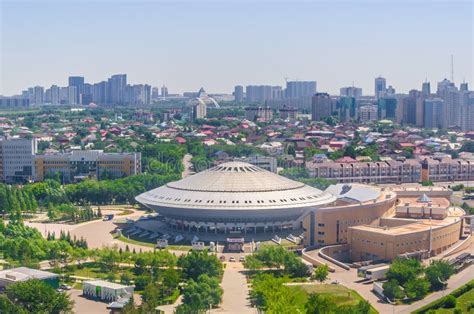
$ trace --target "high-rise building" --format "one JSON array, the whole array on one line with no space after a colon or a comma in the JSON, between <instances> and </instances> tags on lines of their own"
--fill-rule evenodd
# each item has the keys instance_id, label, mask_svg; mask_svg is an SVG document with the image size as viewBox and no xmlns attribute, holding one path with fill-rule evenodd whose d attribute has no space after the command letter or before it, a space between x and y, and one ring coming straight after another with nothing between
<instances>
[{"instance_id":1,"label":"high-rise building","mask_svg":"<svg viewBox=\"0 0 474 314\"><path fill-rule=\"evenodd\" d=\"M431 82L424 82L422 85L422 94L425 96L429 96L431 94L430 83Z\"/></svg>"},{"instance_id":2,"label":"high-rise building","mask_svg":"<svg viewBox=\"0 0 474 314\"><path fill-rule=\"evenodd\" d=\"M445 110L444 105L444 101L439 98L427 99L424 102L424 128L445 128L447 123L444 114Z\"/></svg>"},{"instance_id":3,"label":"high-rise building","mask_svg":"<svg viewBox=\"0 0 474 314\"><path fill-rule=\"evenodd\" d=\"M455 84L452 82L445 78L440 82L438 82L437 87L437 96L442 98L444 97L446 92L452 90L457 90Z\"/></svg>"},{"instance_id":4,"label":"high-rise building","mask_svg":"<svg viewBox=\"0 0 474 314\"><path fill-rule=\"evenodd\" d=\"M421 96L419 91L415 90L411 90L408 96L403 98L402 103L402 117L401 121L405 124L416 125L417 100L420 96Z\"/></svg>"},{"instance_id":5,"label":"high-rise building","mask_svg":"<svg viewBox=\"0 0 474 314\"><path fill-rule=\"evenodd\" d=\"M357 105L356 98L354 97L340 97L340 98L337 103L337 109L339 114L339 118L340 120L345 122L357 118Z\"/></svg>"},{"instance_id":6,"label":"high-rise building","mask_svg":"<svg viewBox=\"0 0 474 314\"><path fill-rule=\"evenodd\" d=\"M312 120L315 121L321 120L323 118L331 116L331 115L333 111L333 101L328 93L316 93L312 98Z\"/></svg>"},{"instance_id":7,"label":"high-rise building","mask_svg":"<svg viewBox=\"0 0 474 314\"><path fill-rule=\"evenodd\" d=\"M50 89L51 91L51 104L55 105L59 105L60 103L60 90L59 86L55 85L52 85Z\"/></svg>"},{"instance_id":8,"label":"high-rise building","mask_svg":"<svg viewBox=\"0 0 474 314\"><path fill-rule=\"evenodd\" d=\"M365 122L370 121L377 120L378 112L378 107L374 105L364 105L358 109L358 115L359 119L361 122Z\"/></svg>"},{"instance_id":9,"label":"high-rise building","mask_svg":"<svg viewBox=\"0 0 474 314\"><path fill-rule=\"evenodd\" d=\"M115 74L117 75L112 75L112 77L108 79L109 97L108 101L107 102L114 105L120 104L124 104L125 103L127 83L127 75L125 74Z\"/></svg>"},{"instance_id":10,"label":"high-rise building","mask_svg":"<svg viewBox=\"0 0 474 314\"><path fill-rule=\"evenodd\" d=\"M110 98L109 97L109 92L108 83L107 81L103 81L98 83L93 84L92 89L92 101L98 104L107 104Z\"/></svg>"},{"instance_id":11,"label":"high-rise building","mask_svg":"<svg viewBox=\"0 0 474 314\"><path fill-rule=\"evenodd\" d=\"M44 102L44 88L40 86L35 86L34 89L34 104L39 105L43 104Z\"/></svg>"},{"instance_id":12,"label":"high-rise building","mask_svg":"<svg viewBox=\"0 0 474 314\"><path fill-rule=\"evenodd\" d=\"M23 183L32 180L34 175L34 156L37 151L37 144L36 139L31 139L14 138L10 139L4 139L0 140L0 163L1 167L0 175L2 180L7 183Z\"/></svg>"},{"instance_id":13,"label":"high-rise building","mask_svg":"<svg viewBox=\"0 0 474 314\"><path fill-rule=\"evenodd\" d=\"M343 97L351 97L358 98L362 96L362 88L352 87L342 87L344 88L340 88L340 96Z\"/></svg>"},{"instance_id":14,"label":"high-rise building","mask_svg":"<svg viewBox=\"0 0 474 314\"><path fill-rule=\"evenodd\" d=\"M396 120L397 118L397 98L393 96L387 96L389 95L379 98L378 103L378 111L379 119L387 119Z\"/></svg>"},{"instance_id":15,"label":"high-rise building","mask_svg":"<svg viewBox=\"0 0 474 314\"><path fill-rule=\"evenodd\" d=\"M161 96L164 100L165 99L168 97L168 88L164 85L162 85L161 90Z\"/></svg>"},{"instance_id":16,"label":"high-rise building","mask_svg":"<svg viewBox=\"0 0 474 314\"><path fill-rule=\"evenodd\" d=\"M466 91L470 90L468 88L468 83L466 82L464 82L460 84L460 91Z\"/></svg>"},{"instance_id":17,"label":"high-rise building","mask_svg":"<svg viewBox=\"0 0 474 314\"><path fill-rule=\"evenodd\" d=\"M29 107L29 99L24 97L23 95L21 96L16 96L8 97L0 96L0 108L13 108L17 109L23 107Z\"/></svg>"},{"instance_id":18,"label":"high-rise building","mask_svg":"<svg viewBox=\"0 0 474 314\"><path fill-rule=\"evenodd\" d=\"M289 99L297 99L303 97L311 97L316 93L317 89L317 82L315 81L287 81L286 84L285 96Z\"/></svg>"},{"instance_id":19,"label":"high-rise building","mask_svg":"<svg viewBox=\"0 0 474 314\"><path fill-rule=\"evenodd\" d=\"M239 85L238 85L234 87L234 97L235 101L239 103L243 101L244 95L244 91L243 86Z\"/></svg>"},{"instance_id":20,"label":"high-rise building","mask_svg":"<svg viewBox=\"0 0 474 314\"><path fill-rule=\"evenodd\" d=\"M69 88L67 87L60 87L60 92L59 90L60 96L60 104L68 104L69 100Z\"/></svg>"},{"instance_id":21,"label":"high-rise building","mask_svg":"<svg viewBox=\"0 0 474 314\"><path fill-rule=\"evenodd\" d=\"M464 92L463 99L464 104L461 108L461 129L464 131L474 131L474 92Z\"/></svg>"},{"instance_id":22,"label":"high-rise building","mask_svg":"<svg viewBox=\"0 0 474 314\"><path fill-rule=\"evenodd\" d=\"M76 101L77 97L77 90L76 86L69 86L68 89L68 104L71 105L76 105L79 103Z\"/></svg>"},{"instance_id":23,"label":"high-rise building","mask_svg":"<svg viewBox=\"0 0 474 314\"><path fill-rule=\"evenodd\" d=\"M283 94L281 86L260 85L258 86L254 85L246 86L246 103L260 103L264 104L270 100L282 99Z\"/></svg>"},{"instance_id":24,"label":"high-rise building","mask_svg":"<svg viewBox=\"0 0 474 314\"><path fill-rule=\"evenodd\" d=\"M206 104L201 102L197 102L192 108L192 116L193 120L198 119L202 119L206 118L207 114L207 108Z\"/></svg>"},{"instance_id":25,"label":"high-rise building","mask_svg":"<svg viewBox=\"0 0 474 314\"><path fill-rule=\"evenodd\" d=\"M83 92L84 94L84 77L78 76L70 76L68 79L68 87L74 87L76 88L74 104L78 104L80 103L80 96Z\"/></svg>"},{"instance_id":26,"label":"high-rise building","mask_svg":"<svg viewBox=\"0 0 474 314\"><path fill-rule=\"evenodd\" d=\"M128 103L132 105L149 105L151 102L151 86L146 84L139 84L137 85L128 85L127 102Z\"/></svg>"},{"instance_id":27,"label":"high-rise building","mask_svg":"<svg viewBox=\"0 0 474 314\"><path fill-rule=\"evenodd\" d=\"M157 87L152 87L151 95L151 99L154 100L158 100L159 96L159 88Z\"/></svg>"},{"instance_id":28,"label":"high-rise building","mask_svg":"<svg viewBox=\"0 0 474 314\"><path fill-rule=\"evenodd\" d=\"M375 79L375 85L374 94L377 99L384 95L386 91L386 79L382 77L378 77L376 78Z\"/></svg>"}]
</instances>

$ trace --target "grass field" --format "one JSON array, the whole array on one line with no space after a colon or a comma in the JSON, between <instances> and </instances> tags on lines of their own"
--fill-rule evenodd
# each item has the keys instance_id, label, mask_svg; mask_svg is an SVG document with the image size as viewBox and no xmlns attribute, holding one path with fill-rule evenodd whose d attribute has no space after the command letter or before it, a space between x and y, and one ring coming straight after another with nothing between
<instances>
[{"instance_id":1,"label":"grass field","mask_svg":"<svg viewBox=\"0 0 474 314\"><path fill-rule=\"evenodd\" d=\"M154 248L156 245L155 243L139 241L138 240L130 239L124 236L125 235L121 235L116 239L123 242L132 244L137 245L145 246ZM187 245L169 245L166 249L172 250L183 251L187 251L191 250L191 246Z\"/></svg>"},{"instance_id":2,"label":"grass field","mask_svg":"<svg viewBox=\"0 0 474 314\"><path fill-rule=\"evenodd\" d=\"M456 309L460 309L462 313L469 313L474 314L474 289L471 289L471 290L465 293L459 297L457 298ZM454 313L455 308L449 308L451 309L443 308L439 308L441 309L437 309L432 313L443 314L447 314Z\"/></svg>"},{"instance_id":3,"label":"grass field","mask_svg":"<svg viewBox=\"0 0 474 314\"><path fill-rule=\"evenodd\" d=\"M339 306L344 305L357 305L359 301L364 300L356 291L349 289L344 286L340 285L322 284L313 284L309 285L306 284L302 285L294 285L288 286L295 289L303 289L306 293L311 294L315 293L327 296L335 303ZM372 306L370 313L378 313Z\"/></svg>"},{"instance_id":4,"label":"grass field","mask_svg":"<svg viewBox=\"0 0 474 314\"><path fill-rule=\"evenodd\" d=\"M440 314L459 313L469 313L474 314L474 280L473 280L450 293L450 295L456 297L456 304L455 308L445 308L445 299L447 296L436 300L425 306L411 313L436 313Z\"/></svg>"}]
</instances>

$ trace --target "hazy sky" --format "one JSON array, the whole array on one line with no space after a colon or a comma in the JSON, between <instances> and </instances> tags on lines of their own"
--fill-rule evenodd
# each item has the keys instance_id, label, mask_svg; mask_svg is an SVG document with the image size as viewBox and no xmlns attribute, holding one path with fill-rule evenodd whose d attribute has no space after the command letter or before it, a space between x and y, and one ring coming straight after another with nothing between
<instances>
[{"instance_id":1,"label":"hazy sky","mask_svg":"<svg viewBox=\"0 0 474 314\"><path fill-rule=\"evenodd\" d=\"M10 1L0 0L1 24L0 94L6 95L17 94L27 87L37 85L48 87L53 84L65 86L69 75L83 75L89 83L99 82L116 73L127 73L129 83L147 83L157 87L165 83L171 92L196 91L202 86L209 92L231 92L234 85L262 84L285 85L284 78L318 81L318 91L337 93L340 87L354 85L363 88L364 94L373 94L373 79L380 74L401 93L420 86L426 77L434 85L445 77L450 78L450 54L454 55L455 83L465 80L473 87L474 47L474 2L470 0L460 2L448 1L307 1L303 2L285 1L185 1Z\"/></svg>"}]
</instances>

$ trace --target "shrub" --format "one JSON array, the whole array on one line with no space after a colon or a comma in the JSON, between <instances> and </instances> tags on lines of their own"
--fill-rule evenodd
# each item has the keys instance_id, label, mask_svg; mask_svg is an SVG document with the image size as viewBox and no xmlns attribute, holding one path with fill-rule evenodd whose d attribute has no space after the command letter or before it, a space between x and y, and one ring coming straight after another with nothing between
<instances>
[{"instance_id":1,"label":"shrub","mask_svg":"<svg viewBox=\"0 0 474 314\"><path fill-rule=\"evenodd\" d=\"M447 308L455 308L456 306L456 301L457 303L456 297L455 297L452 295L448 295L445 299L444 303L444 307Z\"/></svg>"}]
</instances>

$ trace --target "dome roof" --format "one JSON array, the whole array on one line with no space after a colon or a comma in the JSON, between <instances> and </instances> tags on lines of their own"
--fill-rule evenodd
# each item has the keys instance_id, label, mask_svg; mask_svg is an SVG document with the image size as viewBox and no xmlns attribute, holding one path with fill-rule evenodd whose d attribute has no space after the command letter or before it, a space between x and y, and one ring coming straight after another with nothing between
<instances>
[{"instance_id":1,"label":"dome roof","mask_svg":"<svg viewBox=\"0 0 474 314\"><path fill-rule=\"evenodd\" d=\"M319 206L335 201L335 197L331 194L298 182L289 179L244 162L228 162L180 180L170 183L137 196L136 200L142 204L157 207L222 209L246 210L250 209L287 208Z\"/></svg>"}]
</instances>

